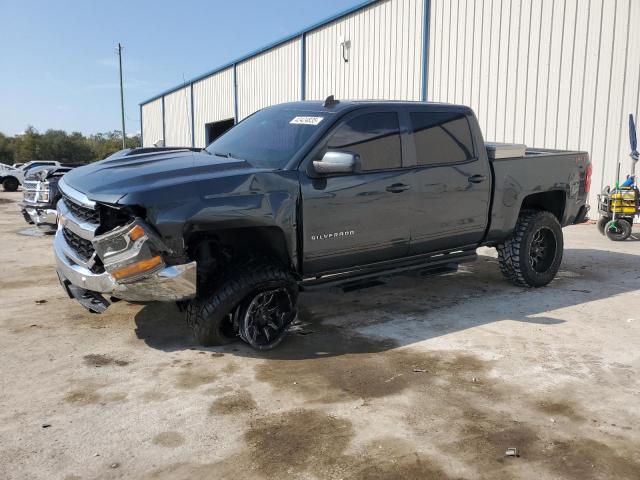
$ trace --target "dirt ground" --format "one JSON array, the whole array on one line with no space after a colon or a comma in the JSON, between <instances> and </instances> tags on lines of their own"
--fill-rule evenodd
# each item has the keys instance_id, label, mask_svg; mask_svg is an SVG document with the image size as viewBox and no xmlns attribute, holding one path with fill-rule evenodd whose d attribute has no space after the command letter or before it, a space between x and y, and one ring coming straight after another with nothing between
<instances>
[{"instance_id":1,"label":"dirt ground","mask_svg":"<svg viewBox=\"0 0 640 480\"><path fill-rule=\"evenodd\" d=\"M95 478L192 479L450 479L640 479L640 233L625 243L613 243L598 234L593 224L565 229L566 252L560 274L550 286L533 291L514 287L501 279L493 249L481 249L479 262L462 266L458 273L440 277L400 276L373 287L346 293L327 291L301 294L300 325L277 350L262 355L239 343L222 348L201 348L189 339L183 316L170 303L144 306L117 303L103 315L92 315L62 293L53 268L52 237L19 235L27 227L16 206L21 194L0 192L0 479L91 479ZM510 446L518 449L519 457L504 456Z\"/></svg>"}]
</instances>

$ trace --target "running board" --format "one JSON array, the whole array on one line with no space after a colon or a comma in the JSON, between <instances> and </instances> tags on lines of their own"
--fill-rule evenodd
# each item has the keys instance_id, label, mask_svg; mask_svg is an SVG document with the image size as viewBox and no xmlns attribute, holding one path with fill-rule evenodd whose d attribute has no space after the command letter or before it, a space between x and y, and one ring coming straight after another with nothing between
<instances>
[{"instance_id":1,"label":"running board","mask_svg":"<svg viewBox=\"0 0 640 480\"><path fill-rule=\"evenodd\" d=\"M475 250L435 255L414 263L402 262L394 266L388 266L384 268L378 265L363 268L356 270L330 274L303 279L300 283L301 290L310 290L316 288L336 287L348 283L358 282L384 276L389 276L416 270L423 270L425 274L430 270L441 271L445 269L450 271L454 269L452 264L457 264L475 261L477 257Z\"/></svg>"}]
</instances>

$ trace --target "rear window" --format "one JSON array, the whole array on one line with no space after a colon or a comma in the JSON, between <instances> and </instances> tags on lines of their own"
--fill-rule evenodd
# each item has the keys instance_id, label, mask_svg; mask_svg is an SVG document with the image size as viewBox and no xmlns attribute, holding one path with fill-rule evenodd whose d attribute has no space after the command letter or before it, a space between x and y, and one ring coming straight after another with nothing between
<instances>
[{"instance_id":1,"label":"rear window","mask_svg":"<svg viewBox=\"0 0 640 480\"><path fill-rule=\"evenodd\" d=\"M360 156L361 166L362 171L392 169L401 167L401 145L399 131L399 124L397 114L393 112L385 112L383 113L373 113L360 115L345 122L332 134L328 141L328 149L333 150L353 152Z\"/></svg>"},{"instance_id":2,"label":"rear window","mask_svg":"<svg viewBox=\"0 0 640 480\"><path fill-rule=\"evenodd\" d=\"M472 137L468 120L463 114L451 112L415 112L410 114L413 127L413 134L416 148L417 160L418 165L430 165L460 163L475 159Z\"/></svg>"}]
</instances>

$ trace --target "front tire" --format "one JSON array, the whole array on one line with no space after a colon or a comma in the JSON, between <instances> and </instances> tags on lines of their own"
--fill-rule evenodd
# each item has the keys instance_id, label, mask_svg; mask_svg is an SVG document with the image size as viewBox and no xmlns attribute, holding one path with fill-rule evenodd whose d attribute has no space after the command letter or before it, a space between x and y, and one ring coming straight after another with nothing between
<instances>
[{"instance_id":1,"label":"front tire","mask_svg":"<svg viewBox=\"0 0 640 480\"><path fill-rule=\"evenodd\" d=\"M237 334L236 323L234 319L235 312L233 308L227 310L227 305L225 305L225 299L215 294L210 297L203 299L197 299L190 302L187 307L186 312L186 319L193 336L198 343L204 346L219 346L228 344L237 340Z\"/></svg>"},{"instance_id":2,"label":"front tire","mask_svg":"<svg viewBox=\"0 0 640 480\"><path fill-rule=\"evenodd\" d=\"M518 286L529 287L541 287L551 282L555 277L561 264L563 253L563 236L561 227L554 215L549 212L538 211L536 212L523 212L518 219L514 233L498 248L499 258L502 272L511 282Z\"/></svg>"},{"instance_id":3,"label":"front tire","mask_svg":"<svg viewBox=\"0 0 640 480\"><path fill-rule=\"evenodd\" d=\"M8 177L3 180L2 184L4 191L11 192L17 191L17 190L19 186L19 182L16 178L12 177Z\"/></svg>"},{"instance_id":4,"label":"front tire","mask_svg":"<svg viewBox=\"0 0 640 480\"><path fill-rule=\"evenodd\" d=\"M213 293L190 302L187 308L187 322L196 340L205 346L223 345L235 340L239 336L253 347L262 350L275 347L286 334L286 327L275 343L275 336L261 348L259 343L249 341L243 334L242 327L242 321L246 314L246 308L259 292L265 292L270 290L285 289L292 300L294 310L297 299L298 289L294 276L285 269L274 262L248 260L233 265L228 269L228 273L221 275L216 287L212 287Z\"/></svg>"}]
</instances>

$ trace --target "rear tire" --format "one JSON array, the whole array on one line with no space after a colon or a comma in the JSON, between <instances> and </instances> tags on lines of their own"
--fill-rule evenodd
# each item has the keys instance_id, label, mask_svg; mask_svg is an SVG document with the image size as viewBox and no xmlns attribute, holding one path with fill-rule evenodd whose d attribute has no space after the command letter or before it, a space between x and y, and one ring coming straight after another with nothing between
<instances>
[{"instance_id":1,"label":"rear tire","mask_svg":"<svg viewBox=\"0 0 640 480\"><path fill-rule=\"evenodd\" d=\"M561 227L554 215L549 212L543 211L529 212L522 212L518 219L514 233L498 248L500 266L503 273L511 282L518 286L529 287L540 287L548 284L554 279L561 264L563 253L563 236Z\"/></svg>"},{"instance_id":2,"label":"rear tire","mask_svg":"<svg viewBox=\"0 0 640 480\"><path fill-rule=\"evenodd\" d=\"M630 222L626 220L622 219L616 219L608 222L605 227L605 231L607 238L613 241L623 241L627 239L631 235L632 231L632 226Z\"/></svg>"},{"instance_id":3,"label":"rear tire","mask_svg":"<svg viewBox=\"0 0 640 480\"><path fill-rule=\"evenodd\" d=\"M3 180L2 184L4 191L12 192L17 191L17 190L19 186L20 185L18 180L14 177L8 177Z\"/></svg>"},{"instance_id":4,"label":"rear tire","mask_svg":"<svg viewBox=\"0 0 640 480\"><path fill-rule=\"evenodd\" d=\"M605 235L605 228L607 224L612 219L609 217L601 216L597 222L597 228L599 232L603 235Z\"/></svg>"}]
</instances>

